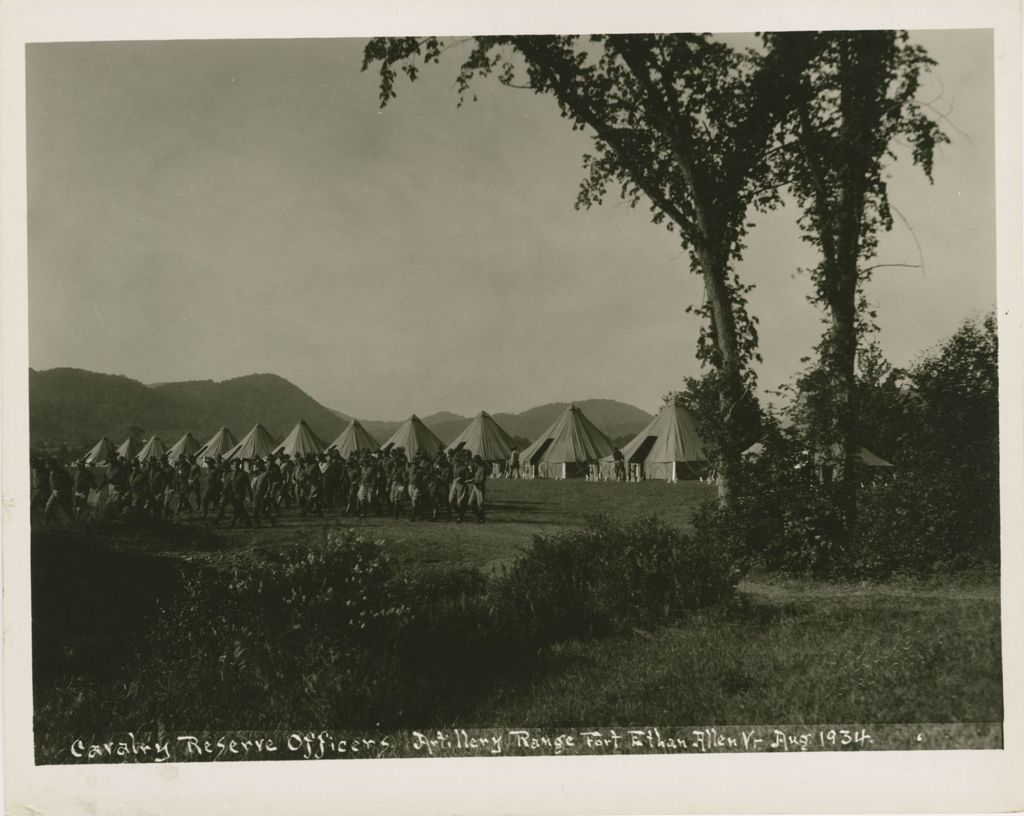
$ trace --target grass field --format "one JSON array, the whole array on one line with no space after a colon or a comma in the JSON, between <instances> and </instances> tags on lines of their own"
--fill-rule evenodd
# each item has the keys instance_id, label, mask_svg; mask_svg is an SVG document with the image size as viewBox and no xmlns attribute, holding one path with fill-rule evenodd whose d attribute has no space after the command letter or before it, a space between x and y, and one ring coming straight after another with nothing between
<instances>
[{"instance_id":1,"label":"grass field","mask_svg":"<svg viewBox=\"0 0 1024 816\"><path fill-rule=\"evenodd\" d=\"M352 528L366 535L386 540L389 553L411 570L440 565L456 565L490 570L512 561L520 550L531 543L533 535L581 525L586 514L601 512L616 518L628 518L639 512L656 515L661 519L689 531L692 514L703 500L714 496L713 488L695 481L672 484L657 482L630 483L533 480L492 480L488 482L486 524L478 524L468 512L463 523L398 520L388 517L349 518L336 513L321 518L302 517L290 510L276 527L230 529L224 521L214 529L227 540L229 551L237 552L257 548L289 545L318 529Z\"/></svg>"},{"instance_id":2,"label":"grass field","mask_svg":"<svg viewBox=\"0 0 1024 816\"><path fill-rule=\"evenodd\" d=\"M564 642L494 673L466 696L446 701L435 722L412 725L578 726L600 724L994 723L1002 720L999 596L996 578L953 576L939 580L883 583L833 584L754 573L741 582L736 598L724 606L700 611L677 625L594 640ZM152 562L182 561L228 567L243 564L257 550L315 546L326 529L350 528L384 542L385 549L409 574L449 565L493 570L510 563L535 534L577 526L587 514L600 511L621 519L644 511L687 529L693 512L710 491L702 484L492 481L487 523L417 522L384 518L352 519L336 516L306 520L289 513L276 528L232 529L192 520L157 537L142 538L127 524L104 528L102 547L111 551L139 550ZM62 723L96 715L99 696L120 694L129 678L105 691L103 677L78 676L70 666L49 667L52 679L36 686L37 730L61 731ZM33 554L74 531L34 530ZM40 603L64 604L63 594L37 585L34 560L33 591ZM66 567L63 580L76 580L74 569ZM76 650L89 635L77 633Z\"/></svg>"},{"instance_id":3,"label":"grass field","mask_svg":"<svg viewBox=\"0 0 1024 816\"><path fill-rule=\"evenodd\" d=\"M592 642L572 642L553 649L540 676L526 687L499 687L476 703L477 718L530 725L595 723L610 724L713 722L717 724L800 723L998 723L1002 716L998 588L992 583L950 581L942 585L862 585L838 587L805 580L779 580L762 575L741 582L737 602L727 609L708 610L677 626Z\"/></svg>"}]
</instances>

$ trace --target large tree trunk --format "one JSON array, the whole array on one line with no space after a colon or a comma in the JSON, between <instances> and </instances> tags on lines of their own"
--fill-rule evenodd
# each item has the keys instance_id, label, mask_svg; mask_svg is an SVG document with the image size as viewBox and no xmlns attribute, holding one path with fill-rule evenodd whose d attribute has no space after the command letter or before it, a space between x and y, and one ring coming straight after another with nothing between
<instances>
[{"instance_id":1,"label":"large tree trunk","mask_svg":"<svg viewBox=\"0 0 1024 816\"><path fill-rule=\"evenodd\" d=\"M837 525L835 540L831 542L832 548L843 548L847 545L856 520L857 496L858 411L855 366L858 341L856 321L856 288L857 274L856 257L845 265L850 267L840 273L843 284L836 300L830 303L829 358L827 362L833 396L833 409L825 451L826 459L833 468L832 499ZM825 562L831 561L835 554L831 553Z\"/></svg>"},{"instance_id":2,"label":"large tree trunk","mask_svg":"<svg viewBox=\"0 0 1024 816\"><path fill-rule=\"evenodd\" d=\"M712 331L719 358L718 364L719 384L719 406L722 425L720 460L717 483L720 503L727 503L731 491L736 483L741 457L739 446L740 440L736 407L744 395L743 380L731 294L728 287L728 266L712 250L704 249L699 254L706 295L711 308Z\"/></svg>"},{"instance_id":3,"label":"large tree trunk","mask_svg":"<svg viewBox=\"0 0 1024 816\"><path fill-rule=\"evenodd\" d=\"M855 368L858 343L857 308L861 243L861 222L865 215L868 146L872 137L873 114L879 102L878 86L870 72L859 64L857 47L863 44L859 34L847 39L840 56L842 121L840 140L843 146L835 228L835 255L828 273L827 301L831 319L826 358L834 399L828 443L830 447L828 453L834 467L833 502L838 524L835 546L843 547L847 544L856 521L857 501L858 412Z\"/></svg>"}]
</instances>

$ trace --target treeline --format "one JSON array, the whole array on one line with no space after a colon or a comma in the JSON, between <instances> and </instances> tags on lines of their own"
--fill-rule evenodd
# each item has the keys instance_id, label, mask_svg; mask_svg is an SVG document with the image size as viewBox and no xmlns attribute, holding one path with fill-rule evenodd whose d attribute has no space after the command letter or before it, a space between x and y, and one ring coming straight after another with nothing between
<instances>
[{"instance_id":1,"label":"treeline","mask_svg":"<svg viewBox=\"0 0 1024 816\"><path fill-rule=\"evenodd\" d=\"M790 401L782 412L747 417L750 437L762 440L758 454L745 457L735 501L706 515L708 535L741 548L765 568L844 578L871 578L925 574L975 568L998 569L1000 548L998 345L996 320L993 315L965 321L951 337L904 370L890 366L874 343L859 353L855 397L859 406L859 438L869 450L896 466L892 469L856 463L853 470L857 481L857 515L848 532L837 515L828 459L814 454L820 448L818 427L819 371L812 370L797 378L786 394ZM691 394L699 391L699 383L691 382Z\"/></svg>"}]
</instances>

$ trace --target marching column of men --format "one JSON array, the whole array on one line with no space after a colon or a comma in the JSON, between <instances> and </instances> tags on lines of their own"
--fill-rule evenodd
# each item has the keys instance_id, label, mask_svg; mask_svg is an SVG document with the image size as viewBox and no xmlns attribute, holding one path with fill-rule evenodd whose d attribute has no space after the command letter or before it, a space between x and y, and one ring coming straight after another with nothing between
<instances>
[{"instance_id":1,"label":"marching column of men","mask_svg":"<svg viewBox=\"0 0 1024 816\"><path fill-rule=\"evenodd\" d=\"M47 522L96 514L111 516L138 514L164 519L196 515L217 525L229 518L230 526L276 524L283 511L295 508L301 516L337 513L350 516L387 515L396 518L464 521L468 510L478 523L485 523L485 498L489 464L463 450L439 454L432 459L423 451L409 459L400 447L384 452L358 451L346 458L333 449L329 453L300 455L274 454L262 459L224 461L219 458L206 458L202 464L181 457L174 466L161 456L142 462L115 457L107 465L105 477L99 468L90 469L83 460L71 472L55 460L34 460L32 506ZM90 503L101 487L105 492L105 501Z\"/></svg>"}]
</instances>

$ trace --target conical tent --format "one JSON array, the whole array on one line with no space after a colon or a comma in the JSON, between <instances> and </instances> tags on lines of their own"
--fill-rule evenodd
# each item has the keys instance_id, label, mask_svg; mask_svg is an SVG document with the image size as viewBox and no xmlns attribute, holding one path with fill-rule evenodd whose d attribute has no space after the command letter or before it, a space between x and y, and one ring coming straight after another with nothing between
<instances>
[{"instance_id":1,"label":"conical tent","mask_svg":"<svg viewBox=\"0 0 1024 816\"><path fill-rule=\"evenodd\" d=\"M510 457L514 443L512 439L490 415L482 410L448 447L449 451L464 449L488 462L505 461Z\"/></svg>"},{"instance_id":2,"label":"conical tent","mask_svg":"<svg viewBox=\"0 0 1024 816\"><path fill-rule=\"evenodd\" d=\"M154 458L159 458L165 455L167 451L166 447L160 438L155 435L149 439L145 445L137 455L138 462L145 462Z\"/></svg>"},{"instance_id":3,"label":"conical tent","mask_svg":"<svg viewBox=\"0 0 1024 816\"><path fill-rule=\"evenodd\" d=\"M263 458L271 454L276 447L275 441L262 424L257 423L243 439L234 447L224 454L224 460L239 459L252 459Z\"/></svg>"},{"instance_id":4,"label":"conical tent","mask_svg":"<svg viewBox=\"0 0 1024 816\"><path fill-rule=\"evenodd\" d=\"M196 460L204 460L208 457L215 458L222 456L238 445L238 441L227 427L223 427L218 430L216 434L196 451Z\"/></svg>"},{"instance_id":5,"label":"conical tent","mask_svg":"<svg viewBox=\"0 0 1024 816\"><path fill-rule=\"evenodd\" d=\"M347 428L328 446L328 450L335 449L342 456L347 458L354 452L362 450L376 451L381 447L358 421L353 419Z\"/></svg>"},{"instance_id":6,"label":"conical tent","mask_svg":"<svg viewBox=\"0 0 1024 816\"><path fill-rule=\"evenodd\" d=\"M864 447L860 447L858 453L858 457L862 464L873 467L878 467L893 468L895 465L883 459Z\"/></svg>"},{"instance_id":7,"label":"conical tent","mask_svg":"<svg viewBox=\"0 0 1024 816\"><path fill-rule=\"evenodd\" d=\"M89 465L101 465L109 462L116 450L114 443L106 437L102 437L99 441L85 456L85 462Z\"/></svg>"},{"instance_id":8,"label":"conical tent","mask_svg":"<svg viewBox=\"0 0 1024 816\"><path fill-rule=\"evenodd\" d=\"M697 478L707 470L708 462L692 416L687 409L679 405L668 405L639 433L621 450L631 476L639 478L664 479L671 481L688 478ZM602 462L602 468L606 473L614 469L614 457L608 456Z\"/></svg>"},{"instance_id":9,"label":"conical tent","mask_svg":"<svg viewBox=\"0 0 1024 816\"><path fill-rule=\"evenodd\" d=\"M280 445L275 448L275 453L284 453L291 457L298 455L305 456L309 454L321 454L326 446L304 421L300 420Z\"/></svg>"},{"instance_id":10,"label":"conical tent","mask_svg":"<svg viewBox=\"0 0 1024 816\"><path fill-rule=\"evenodd\" d=\"M521 460L536 475L542 477L565 478L569 476L588 473L589 465L613 453L613 448L606 436L574 405L570 405L545 433L541 435L521 453Z\"/></svg>"},{"instance_id":11,"label":"conical tent","mask_svg":"<svg viewBox=\"0 0 1024 816\"><path fill-rule=\"evenodd\" d=\"M891 468L895 467L893 464L883 459L861 445L856 454L858 463L870 467L876 467ZM834 456L838 457L840 450L840 446L836 443L831 449ZM816 464L821 464L825 458L819 454L814 457Z\"/></svg>"},{"instance_id":12,"label":"conical tent","mask_svg":"<svg viewBox=\"0 0 1024 816\"><path fill-rule=\"evenodd\" d=\"M183 436L167 451L167 458L169 463L174 464L183 456L187 459L191 460L200 448L200 443L189 431Z\"/></svg>"},{"instance_id":13,"label":"conical tent","mask_svg":"<svg viewBox=\"0 0 1024 816\"><path fill-rule=\"evenodd\" d=\"M134 459L142 448L142 444L134 437L129 437L118 447L117 452L123 459Z\"/></svg>"},{"instance_id":14,"label":"conical tent","mask_svg":"<svg viewBox=\"0 0 1024 816\"><path fill-rule=\"evenodd\" d=\"M403 448L407 457L411 458L422 450L432 457L444 449L444 443L413 413L381 447L386 450L395 447Z\"/></svg>"}]
</instances>

